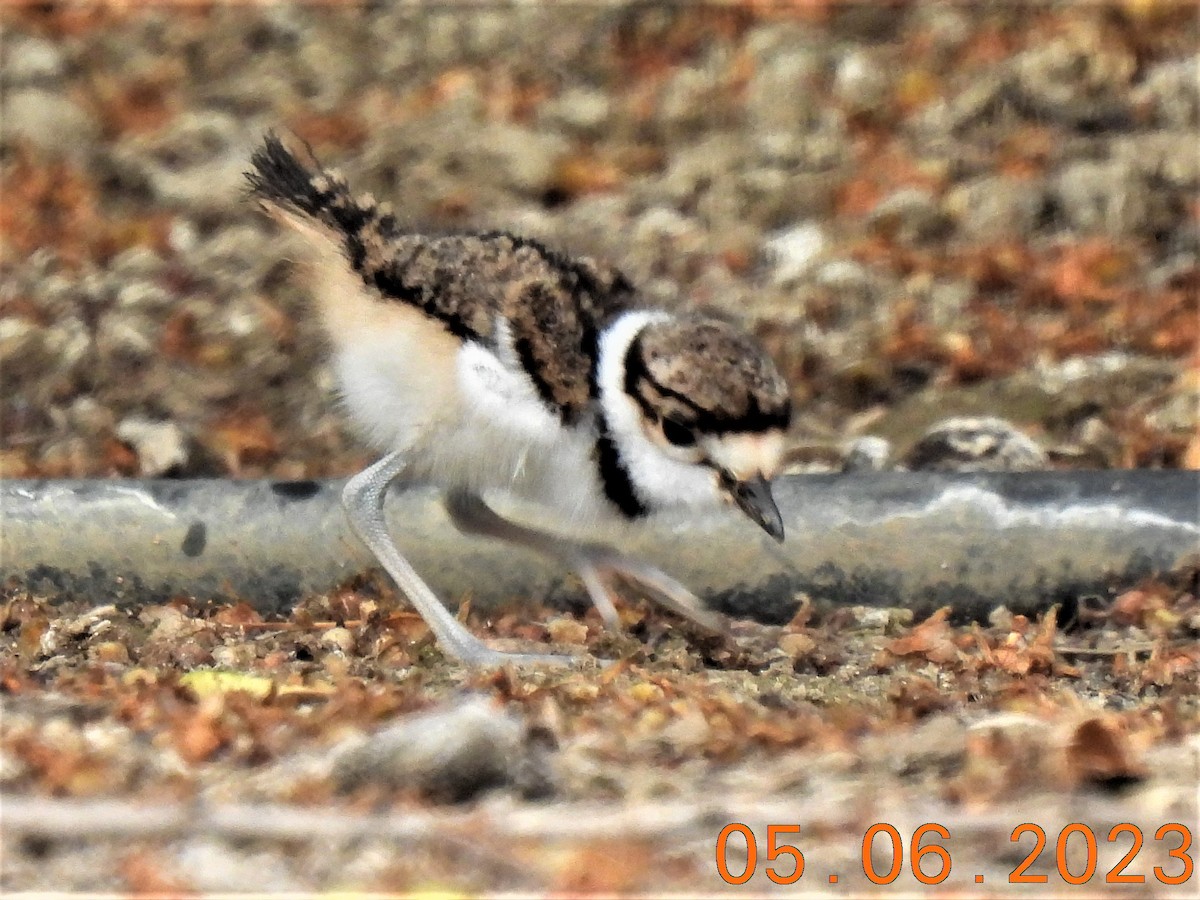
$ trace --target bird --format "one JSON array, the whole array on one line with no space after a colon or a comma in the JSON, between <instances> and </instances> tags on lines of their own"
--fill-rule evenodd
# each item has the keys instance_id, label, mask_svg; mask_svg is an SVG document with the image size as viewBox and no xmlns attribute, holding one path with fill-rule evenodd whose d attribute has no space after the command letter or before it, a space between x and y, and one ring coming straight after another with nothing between
<instances>
[{"instance_id":1,"label":"bird","mask_svg":"<svg viewBox=\"0 0 1200 900\"><path fill-rule=\"evenodd\" d=\"M382 515L389 486L435 485L451 520L462 533L511 542L558 560L577 573L606 627L619 631L614 578L631 579L667 608L715 633L724 621L674 578L599 541L569 539L504 517L493 508L498 497L531 503L570 526L650 527L663 512L733 507L779 542L785 529L769 483L779 470L792 411L789 388L772 359L748 333L723 317L657 308L618 268L592 257L569 255L532 238L503 231L426 232L408 226L370 194L354 194L340 171L322 166L309 146L293 151L272 131L253 152L246 175L249 195L267 214L307 238L308 252L299 263L331 348L331 361L343 408L358 432L383 457L346 481L341 500L352 528L427 623L443 654L471 667L572 662L568 654L512 653L491 648L454 617L400 552Z\"/></svg>"}]
</instances>

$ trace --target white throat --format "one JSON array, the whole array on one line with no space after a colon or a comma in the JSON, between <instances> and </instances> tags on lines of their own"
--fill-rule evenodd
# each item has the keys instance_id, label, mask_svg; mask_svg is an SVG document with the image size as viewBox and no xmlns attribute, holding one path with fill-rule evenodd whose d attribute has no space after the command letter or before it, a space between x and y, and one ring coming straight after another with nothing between
<instances>
[{"instance_id":1,"label":"white throat","mask_svg":"<svg viewBox=\"0 0 1200 900\"><path fill-rule=\"evenodd\" d=\"M621 314L601 335L599 342L598 383L600 408L607 422L611 438L640 500L653 512L679 507L711 507L719 504L720 498L713 472L705 467L672 459L647 437L642 428L643 413L634 400L625 393L625 360L631 344L646 326L671 318L667 313L655 310L635 310Z\"/></svg>"}]
</instances>

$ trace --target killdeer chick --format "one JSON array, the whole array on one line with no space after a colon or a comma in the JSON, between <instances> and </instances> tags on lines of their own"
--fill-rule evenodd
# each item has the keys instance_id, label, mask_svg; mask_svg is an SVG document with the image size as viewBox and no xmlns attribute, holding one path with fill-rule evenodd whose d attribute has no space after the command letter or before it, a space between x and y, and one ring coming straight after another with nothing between
<instances>
[{"instance_id":1,"label":"killdeer chick","mask_svg":"<svg viewBox=\"0 0 1200 900\"><path fill-rule=\"evenodd\" d=\"M461 531L514 542L561 560L577 571L606 625L619 627L611 579L621 575L641 584L664 606L715 631L722 621L674 578L600 544L568 540L504 519L485 503L485 495L505 494L537 504L573 526L642 521L663 510L733 504L779 541L784 527L768 484L781 462L790 409L788 388L769 357L748 335L719 319L672 314L641 303L637 290L620 272L589 258L570 258L527 238L503 232L424 234L408 229L370 195L354 196L340 173L305 164L274 135L267 135L247 174L252 194L272 216L303 234L313 246L307 272L333 352L337 379L348 415L372 445L387 455L348 481L342 497L351 525L427 622L444 652L469 665L567 660L571 657L505 654L483 644L449 613L392 542L382 512L389 484L435 484L444 490L447 511Z\"/></svg>"}]
</instances>

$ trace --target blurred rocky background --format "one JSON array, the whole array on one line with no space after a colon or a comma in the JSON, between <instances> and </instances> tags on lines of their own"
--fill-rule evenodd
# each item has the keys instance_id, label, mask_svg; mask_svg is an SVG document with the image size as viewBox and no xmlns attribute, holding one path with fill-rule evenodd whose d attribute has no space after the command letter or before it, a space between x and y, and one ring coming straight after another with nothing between
<instances>
[{"instance_id":1,"label":"blurred rocky background","mask_svg":"<svg viewBox=\"0 0 1200 900\"><path fill-rule=\"evenodd\" d=\"M744 3L719 4L311 5L16 4L0 11L0 474L5 476L214 475L297 477L351 473L368 459L339 417L316 323L289 260L303 250L244 201L242 169L266 129L292 131L359 185L389 199L416 228L502 227L617 262L656 303L712 305L745 318L786 370L798 405L791 458L796 469L863 467L1200 467L1197 415L1200 60L1196 8L1185 3Z\"/></svg>"}]
</instances>

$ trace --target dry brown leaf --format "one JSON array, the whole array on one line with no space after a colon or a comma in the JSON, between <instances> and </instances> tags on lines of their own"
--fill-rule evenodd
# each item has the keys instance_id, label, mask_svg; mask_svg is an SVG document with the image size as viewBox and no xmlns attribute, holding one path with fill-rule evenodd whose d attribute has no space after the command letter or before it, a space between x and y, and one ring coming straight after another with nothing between
<instances>
[{"instance_id":1,"label":"dry brown leaf","mask_svg":"<svg viewBox=\"0 0 1200 900\"><path fill-rule=\"evenodd\" d=\"M368 130L360 116L353 112L339 111L324 113L307 110L290 118L287 122L286 128L318 150L332 148L339 150L350 150L360 148L367 139Z\"/></svg>"},{"instance_id":2,"label":"dry brown leaf","mask_svg":"<svg viewBox=\"0 0 1200 900\"><path fill-rule=\"evenodd\" d=\"M1200 682L1200 646L1168 647L1162 640L1155 645L1149 658L1137 673L1141 682L1165 687L1175 683L1177 679L1187 678L1194 682Z\"/></svg>"},{"instance_id":3,"label":"dry brown leaf","mask_svg":"<svg viewBox=\"0 0 1200 900\"><path fill-rule=\"evenodd\" d=\"M170 315L160 329L160 353L169 358L191 363L199 362L201 342L198 332L196 316L187 310L178 310Z\"/></svg>"},{"instance_id":4,"label":"dry brown leaf","mask_svg":"<svg viewBox=\"0 0 1200 900\"><path fill-rule=\"evenodd\" d=\"M959 651L954 642L954 634L947 621L951 608L947 606L941 608L924 621L912 627L908 633L889 642L885 647L889 652L898 656L920 656L932 662L943 664L955 661L959 658Z\"/></svg>"},{"instance_id":5,"label":"dry brown leaf","mask_svg":"<svg viewBox=\"0 0 1200 900\"><path fill-rule=\"evenodd\" d=\"M620 186L625 181L625 175L616 165L588 150L580 150L563 158L558 162L552 182L552 190L557 190L566 201L589 194L608 192Z\"/></svg>"},{"instance_id":6,"label":"dry brown leaf","mask_svg":"<svg viewBox=\"0 0 1200 900\"><path fill-rule=\"evenodd\" d=\"M1078 785L1115 786L1139 780L1145 776L1144 768L1135 757L1127 732L1116 719L1103 717L1095 717L1086 720L1074 728L1067 746L1065 762L1070 783Z\"/></svg>"},{"instance_id":7,"label":"dry brown leaf","mask_svg":"<svg viewBox=\"0 0 1200 900\"><path fill-rule=\"evenodd\" d=\"M38 609L32 611L22 619L17 644L17 650L24 661L33 660L38 656L43 635L49 630L50 621L46 613Z\"/></svg>"},{"instance_id":8,"label":"dry brown leaf","mask_svg":"<svg viewBox=\"0 0 1200 900\"><path fill-rule=\"evenodd\" d=\"M1049 671L1055 659L1054 643L1057 636L1057 615L1059 607L1055 605L1045 612L1041 618L1032 639L1029 644L1029 653L1033 667L1038 670Z\"/></svg>"},{"instance_id":9,"label":"dry brown leaf","mask_svg":"<svg viewBox=\"0 0 1200 900\"><path fill-rule=\"evenodd\" d=\"M181 61L160 56L149 69L132 77L117 77L105 74L95 76L89 86L90 99L98 109L99 117L108 136L114 138L127 133L136 134L152 132L167 124L177 113L181 101L179 90L187 72Z\"/></svg>"},{"instance_id":10,"label":"dry brown leaf","mask_svg":"<svg viewBox=\"0 0 1200 900\"><path fill-rule=\"evenodd\" d=\"M262 465L271 462L279 452L278 434L270 420L264 413L251 410L237 410L221 417L205 434L204 441L225 460L228 469L235 476L241 474L247 466Z\"/></svg>"},{"instance_id":11,"label":"dry brown leaf","mask_svg":"<svg viewBox=\"0 0 1200 900\"><path fill-rule=\"evenodd\" d=\"M124 882L127 889L134 895L147 896L151 895L162 898L184 897L195 893L195 889L189 886L186 880L173 870L170 862L159 853L148 849L138 849L127 854L119 861L117 874Z\"/></svg>"},{"instance_id":12,"label":"dry brown leaf","mask_svg":"<svg viewBox=\"0 0 1200 900\"><path fill-rule=\"evenodd\" d=\"M137 453L128 445L110 435L101 443L99 465L105 475L130 477L139 474L139 459Z\"/></svg>"},{"instance_id":13,"label":"dry brown leaf","mask_svg":"<svg viewBox=\"0 0 1200 900\"><path fill-rule=\"evenodd\" d=\"M221 606L212 617L210 621L215 624L230 626L239 625L258 625L263 624L263 619L260 613L246 601L240 601L231 605Z\"/></svg>"},{"instance_id":14,"label":"dry brown leaf","mask_svg":"<svg viewBox=\"0 0 1200 900\"><path fill-rule=\"evenodd\" d=\"M644 843L631 839L599 841L572 848L561 855L556 866L557 873L550 893L576 896L591 895L611 895L635 893L644 882L655 859L655 853Z\"/></svg>"},{"instance_id":15,"label":"dry brown leaf","mask_svg":"<svg viewBox=\"0 0 1200 900\"><path fill-rule=\"evenodd\" d=\"M1095 238L1059 249L1058 258L1051 263L1047 272L1052 289L1057 298L1068 304L1097 303L1112 303L1120 300L1125 296L1119 287L1136 269L1136 259L1132 251L1101 238Z\"/></svg>"},{"instance_id":16,"label":"dry brown leaf","mask_svg":"<svg viewBox=\"0 0 1200 900\"><path fill-rule=\"evenodd\" d=\"M1161 584L1149 584L1120 593L1110 608L1110 617L1114 623L1121 625L1131 625L1142 627L1157 612L1168 607L1168 588Z\"/></svg>"},{"instance_id":17,"label":"dry brown leaf","mask_svg":"<svg viewBox=\"0 0 1200 900\"><path fill-rule=\"evenodd\" d=\"M221 714L224 707L223 698L218 694L204 698L199 705L188 710L174 728L173 742L176 750L186 762L194 764L206 761L214 755L228 740L228 735L221 721Z\"/></svg>"},{"instance_id":18,"label":"dry brown leaf","mask_svg":"<svg viewBox=\"0 0 1200 900\"><path fill-rule=\"evenodd\" d=\"M36 468L30 457L29 449L23 448L2 448L0 452L0 479L26 478L31 477L36 473Z\"/></svg>"},{"instance_id":19,"label":"dry brown leaf","mask_svg":"<svg viewBox=\"0 0 1200 900\"><path fill-rule=\"evenodd\" d=\"M105 221L100 215L98 190L93 180L84 172L63 162L46 163L18 140L13 154L14 160L0 171L0 196L5 199L0 205L0 236L23 256L45 247L54 248L60 260L69 267L77 267L94 254L96 237L103 232Z\"/></svg>"}]
</instances>

